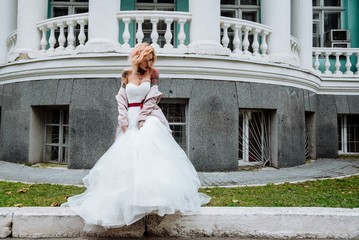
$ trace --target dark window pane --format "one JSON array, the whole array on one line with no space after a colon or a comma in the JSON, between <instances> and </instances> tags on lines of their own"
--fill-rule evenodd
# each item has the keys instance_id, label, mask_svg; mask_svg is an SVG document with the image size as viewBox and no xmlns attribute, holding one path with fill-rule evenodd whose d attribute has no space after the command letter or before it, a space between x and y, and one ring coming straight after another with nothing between
<instances>
[{"instance_id":1,"label":"dark window pane","mask_svg":"<svg viewBox=\"0 0 359 240\"><path fill-rule=\"evenodd\" d=\"M236 18L236 14L235 11L231 10L222 10L221 12L221 16L225 17Z\"/></svg>"},{"instance_id":2,"label":"dark window pane","mask_svg":"<svg viewBox=\"0 0 359 240\"><path fill-rule=\"evenodd\" d=\"M341 0L324 0L324 6L341 6Z\"/></svg>"},{"instance_id":3,"label":"dark window pane","mask_svg":"<svg viewBox=\"0 0 359 240\"><path fill-rule=\"evenodd\" d=\"M59 143L59 133L60 135L59 131L59 127L57 126L47 126L46 129L46 143L49 144L55 143Z\"/></svg>"},{"instance_id":4,"label":"dark window pane","mask_svg":"<svg viewBox=\"0 0 359 240\"><path fill-rule=\"evenodd\" d=\"M60 122L60 109L49 109L49 111L47 111L47 123L52 124L59 124Z\"/></svg>"},{"instance_id":5,"label":"dark window pane","mask_svg":"<svg viewBox=\"0 0 359 240\"><path fill-rule=\"evenodd\" d=\"M53 0L53 2L70 2L70 0Z\"/></svg>"},{"instance_id":6,"label":"dark window pane","mask_svg":"<svg viewBox=\"0 0 359 240\"><path fill-rule=\"evenodd\" d=\"M137 0L137 3L152 3L155 1L153 0Z\"/></svg>"},{"instance_id":7,"label":"dark window pane","mask_svg":"<svg viewBox=\"0 0 359 240\"><path fill-rule=\"evenodd\" d=\"M89 0L75 0L75 2L89 2Z\"/></svg>"},{"instance_id":8,"label":"dark window pane","mask_svg":"<svg viewBox=\"0 0 359 240\"><path fill-rule=\"evenodd\" d=\"M57 146L46 146L45 151L45 160L48 161L58 161L59 157L59 147Z\"/></svg>"},{"instance_id":9,"label":"dark window pane","mask_svg":"<svg viewBox=\"0 0 359 240\"><path fill-rule=\"evenodd\" d=\"M340 29L340 13L328 13L328 12L324 14L324 32L328 32L329 31L332 29Z\"/></svg>"},{"instance_id":10,"label":"dark window pane","mask_svg":"<svg viewBox=\"0 0 359 240\"><path fill-rule=\"evenodd\" d=\"M75 14L87 13L88 12L88 8L86 7L76 7L75 10Z\"/></svg>"},{"instance_id":11,"label":"dark window pane","mask_svg":"<svg viewBox=\"0 0 359 240\"><path fill-rule=\"evenodd\" d=\"M175 2L175 0L157 0L157 3L170 3L174 4Z\"/></svg>"},{"instance_id":12,"label":"dark window pane","mask_svg":"<svg viewBox=\"0 0 359 240\"><path fill-rule=\"evenodd\" d=\"M221 4L226 5L236 5L236 0L221 0Z\"/></svg>"},{"instance_id":13,"label":"dark window pane","mask_svg":"<svg viewBox=\"0 0 359 240\"><path fill-rule=\"evenodd\" d=\"M251 12L247 11L249 12L243 12L242 15L242 19L245 20L251 21L253 22L257 22L257 12L255 11L249 11Z\"/></svg>"},{"instance_id":14,"label":"dark window pane","mask_svg":"<svg viewBox=\"0 0 359 240\"><path fill-rule=\"evenodd\" d=\"M53 17L57 17L64 16L68 15L68 8L66 7L54 7L53 10Z\"/></svg>"},{"instance_id":15,"label":"dark window pane","mask_svg":"<svg viewBox=\"0 0 359 240\"><path fill-rule=\"evenodd\" d=\"M312 0L312 6L320 6L320 0Z\"/></svg>"},{"instance_id":16,"label":"dark window pane","mask_svg":"<svg viewBox=\"0 0 359 240\"><path fill-rule=\"evenodd\" d=\"M241 5L257 5L257 0L242 0L240 1Z\"/></svg>"}]
</instances>

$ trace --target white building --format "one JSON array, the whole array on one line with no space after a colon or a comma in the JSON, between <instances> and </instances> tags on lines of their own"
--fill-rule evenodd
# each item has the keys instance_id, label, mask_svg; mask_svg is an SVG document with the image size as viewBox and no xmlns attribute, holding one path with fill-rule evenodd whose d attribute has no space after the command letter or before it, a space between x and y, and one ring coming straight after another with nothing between
<instances>
[{"instance_id":1,"label":"white building","mask_svg":"<svg viewBox=\"0 0 359 240\"><path fill-rule=\"evenodd\" d=\"M31 163L53 161L68 164L68 168L90 168L112 143L117 122L116 94L119 88L119 79L122 69L129 66L128 55L135 44L144 41L152 43L158 54L156 66L160 72L160 89L166 96L160 104L171 125L175 138L188 154L195 167L200 171L237 170L239 160L246 162L254 161L280 168L303 164L306 158L332 158L342 154L359 154L359 93L358 60L359 31L358 20L359 2L354 0L165 0L0 0L1 31L0 40L0 105L1 109L0 160Z\"/></svg>"}]
</instances>

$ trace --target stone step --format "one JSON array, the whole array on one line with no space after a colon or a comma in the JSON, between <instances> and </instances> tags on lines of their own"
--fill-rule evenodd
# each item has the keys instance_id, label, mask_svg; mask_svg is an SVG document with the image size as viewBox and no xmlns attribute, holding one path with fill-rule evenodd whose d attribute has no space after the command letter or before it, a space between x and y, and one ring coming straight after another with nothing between
<instances>
[{"instance_id":1,"label":"stone step","mask_svg":"<svg viewBox=\"0 0 359 240\"><path fill-rule=\"evenodd\" d=\"M259 238L273 238L284 239L303 238L310 239L314 238L359 239L359 208L353 209L331 208L292 208L282 207L278 208L272 207L203 207L197 215L185 215L175 214L162 217L153 214L149 215L132 225L121 228L107 230L101 227L85 229L83 220L66 207L24 207L22 208L0 208L0 238L10 237L15 238L74 238L86 236L98 237L136 238L145 236L190 238L197 237L230 237Z\"/></svg>"}]
</instances>

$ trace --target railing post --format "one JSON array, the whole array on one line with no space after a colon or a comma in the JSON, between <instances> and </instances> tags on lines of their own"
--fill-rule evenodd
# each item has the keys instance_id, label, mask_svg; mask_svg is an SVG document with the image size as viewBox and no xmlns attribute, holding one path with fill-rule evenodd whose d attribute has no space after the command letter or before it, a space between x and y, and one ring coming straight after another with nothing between
<instances>
[{"instance_id":1,"label":"railing post","mask_svg":"<svg viewBox=\"0 0 359 240\"><path fill-rule=\"evenodd\" d=\"M144 36L143 30L142 29L142 25L144 21L144 18L142 17L136 17L137 26L137 30L136 34L137 44L138 44L142 43Z\"/></svg>"},{"instance_id":2,"label":"railing post","mask_svg":"<svg viewBox=\"0 0 359 240\"><path fill-rule=\"evenodd\" d=\"M239 24L234 24L232 27L232 28L234 32L234 36L233 41L234 49L233 51L234 55L239 56L243 55L242 54L241 46L242 48L241 41L239 31L241 31L242 26Z\"/></svg>"},{"instance_id":3,"label":"railing post","mask_svg":"<svg viewBox=\"0 0 359 240\"><path fill-rule=\"evenodd\" d=\"M68 27L67 45L67 50L74 50L75 48L75 43L74 26L76 25L75 21L71 20L67 21L66 23Z\"/></svg>"},{"instance_id":4,"label":"railing post","mask_svg":"<svg viewBox=\"0 0 359 240\"><path fill-rule=\"evenodd\" d=\"M157 29L157 25L159 21L159 18L157 17L152 17L150 20L150 21L152 25L152 30L151 34L152 44L151 44L154 48L154 49L158 50L159 48L158 40L159 36Z\"/></svg>"},{"instance_id":5,"label":"railing post","mask_svg":"<svg viewBox=\"0 0 359 240\"><path fill-rule=\"evenodd\" d=\"M173 45L171 44L172 36L173 38L171 31L171 25L173 21L173 19L171 18L167 18L165 19L166 27L166 32L164 38L165 36L166 44L164 46L165 49L169 49L168 50L173 48Z\"/></svg>"}]
</instances>

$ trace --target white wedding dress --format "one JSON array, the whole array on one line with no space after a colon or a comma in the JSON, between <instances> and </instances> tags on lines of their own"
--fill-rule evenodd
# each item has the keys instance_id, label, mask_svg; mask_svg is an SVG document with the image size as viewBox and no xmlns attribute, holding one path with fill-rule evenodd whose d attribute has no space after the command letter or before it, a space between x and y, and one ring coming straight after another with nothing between
<instances>
[{"instance_id":1,"label":"white wedding dress","mask_svg":"<svg viewBox=\"0 0 359 240\"><path fill-rule=\"evenodd\" d=\"M76 214L80 215L88 225L101 225L108 228L129 225L140 219L149 213L154 212L159 215L172 214L178 211L184 214L193 214L199 211L201 205L208 203L211 199L206 195L198 192L200 182L196 171L184 152L174 139L165 126L155 117L147 117L144 125L140 130L136 125L136 118L140 111L140 107L130 107L128 113L129 127L125 133L120 133L116 138L114 143L100 159L83 180L84 184L87 189L84 193L69 198L67 203ZM127 84L126 91L129 102L141 102L149 91L151 83L145 82L138 86L131 83Z\"/></svg>"}]
</instances>

